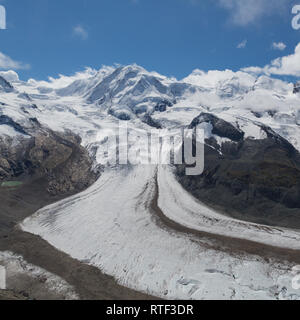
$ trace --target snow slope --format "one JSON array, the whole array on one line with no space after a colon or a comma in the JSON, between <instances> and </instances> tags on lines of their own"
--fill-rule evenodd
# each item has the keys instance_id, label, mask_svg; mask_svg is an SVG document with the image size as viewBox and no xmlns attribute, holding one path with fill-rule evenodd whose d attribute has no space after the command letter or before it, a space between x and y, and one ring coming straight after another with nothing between
<instances>
[{"instance_id":1,"label":"snow slope","mask_svg":"<svg viewBox=\"0 0 300 320\"><path fill-rule=\"evenodd\" d=\"M242 71L234 72L228 70L203 72L198 70L194 71L190 76L180 81L160 75L155 72L149 72L136 65L124 66L104 67L98 71L91 69L87 69L72 76L61 76L56 79L51 78L47 81L36 81L32 79L26 82L20 81L17 75L10 72L2 72L2 90L0 96L0 115L5 114L26 127L32 128L32 124L29 119L35 118L42 124L50 127L54 130L70 129L85 137L90 132L100 129L102 120L110 117L123 120L139 121L143 114L147 113L167 127L187 125L202 111L213 113L224 119L230 117L233 123L246 123L259 122L269 126L293 144L296 148L300 149L300 134L299 130L300 114L299 106L300 94L293 94L293 84L265 76L256 76ZM3 77L12 82L8 84Z\"/></svg>"}]
</instances>

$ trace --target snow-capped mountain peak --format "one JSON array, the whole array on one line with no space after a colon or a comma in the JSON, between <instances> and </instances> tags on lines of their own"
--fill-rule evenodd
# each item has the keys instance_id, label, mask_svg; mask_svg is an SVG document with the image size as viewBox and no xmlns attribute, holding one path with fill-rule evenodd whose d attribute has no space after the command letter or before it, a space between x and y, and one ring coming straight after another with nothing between
<instances>
[{"instance_id":1,"label":"snow-capped mountain peak","mask_svg":"<svg viewBox=\"0 0 300 320\"><path fill-rule=\"evenodd\" d=\"M270 127L276 132L293 144L296 148L300 149L299 114L299 95L293 94L293 84L266 76L258 76L242 71L234 72L230 70L220 71L215 70L206 72L197 70L181 81L161 75L155 72L150 72L141 67L135 65L103 67L99 70L88 68L71 76L60 75L57 79L51 78L47 81L38 81L31 79L26 82L19 80L18 75L12 72L1 73L0 84L1 95L0 100L2 104L0 113L9 117L15 122L25 126L31 125L30 119L35 118L41 123L55 130L69 129L83 136L102 125L98 119L132 120L144 122L145 115L152 117L148 123L156 123L158 127L186 126L202 112L208 112L234 124L238 123L246 128L246 135L260 137L259 133L252 132L252 123L259 122Z\"/></svg>"}]
</instances>

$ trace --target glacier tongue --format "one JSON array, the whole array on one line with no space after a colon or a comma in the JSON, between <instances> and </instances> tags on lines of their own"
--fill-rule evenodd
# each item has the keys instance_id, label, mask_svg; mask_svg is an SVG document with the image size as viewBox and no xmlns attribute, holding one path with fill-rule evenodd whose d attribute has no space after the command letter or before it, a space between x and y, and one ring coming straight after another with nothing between
<instances>
[{"instance_id":1,"label":"glacier tongue","mask_svg":"<svg viewBox=\"0 0 300 320\"><path fill-rule=\"evenodd\" d=\"M176 221L186 224L195 219L199 222L196 215L191 210L198 206L198 214L203 215L200 220L205 224L220 218L199 203L181 189L171 176L169 171L161 168L157 171L156 166L138 166L121 170L107 170L95 184L83 193L45 208L23 222L21 226L23 230L40 236L59 249L82 261L98 267L106 273L115 277L122 285L169 299L251 299L291 299L300 298L297 292L291 288L292 266L288 263L266 262L263 258L255 255L237 255L219 251L211 247L210 241L204 237L200 240L186 234L162 227L156 215L154 203L156 196L156 177L158 173L159 195L159 206ZM299 247L299 234L283 230L265 233L253 224L237 223L230 224L230 219L223 218L223 222L216 222L220 226L216 229L208 223L207 228L221 233L225 232L227 224L230 235L257 238L264 242L279 243ZM183 192L189 206L183 206L181 201ZM204 228L197 223L197 228Z\"/></svg>"}]
</instances>

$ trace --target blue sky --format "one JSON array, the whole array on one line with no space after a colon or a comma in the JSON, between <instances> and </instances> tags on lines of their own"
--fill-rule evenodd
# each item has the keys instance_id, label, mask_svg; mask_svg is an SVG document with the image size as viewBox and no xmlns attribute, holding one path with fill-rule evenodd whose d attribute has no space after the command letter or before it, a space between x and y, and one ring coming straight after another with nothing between
<instances>
[{"instance_id":1,"label":"blue sky","mask_svg":"<svg viewBox=\"0 0 300 320\"><path fill-rule=\"evenodd\" d=\"M0 30L0 53L14 62L18 62L14 66L22 79L34 78L41 79L60 74L71 74L88 66L95 68L116 63L125 64L136 63L150 70L181 79L197 68L204 70L228 68L234 70L249 66L264 66L277 57L292 54L300 40L300 31L293 30L291 26L292 15L291 11L294 4L300 4L299 0L139 0L0 0L0 4L5 6L7 13L7 30Z\"/></svg>"}]
</instances>

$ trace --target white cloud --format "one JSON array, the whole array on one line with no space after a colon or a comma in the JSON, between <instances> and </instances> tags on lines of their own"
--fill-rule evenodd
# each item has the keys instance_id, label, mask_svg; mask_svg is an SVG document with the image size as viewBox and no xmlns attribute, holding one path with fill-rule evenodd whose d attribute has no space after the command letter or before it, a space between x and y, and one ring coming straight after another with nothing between
<instances>
[{"instance_id":1,"label":"white cloud","mask_svg":"<svg viewBox=\"0 0 300 320\"><path fill-rule=\"evenodd\" d=\"M48 88L56 89L63 88L69 85L75 81L80 80L87 79L87 78L95 76L97 74L97 70L90 68L86 68L84 71L78 72L71 76L59 75L57 78L51 77L48 78L48 81L37 81L33 79L28 79L28 83L32 85L37 86Z\"/></svg>"},{"instance_id":2,"label":"white cloud","mask_svg":"<svg viewBox=\"0 0 300 320\"><path fill-rule=\"evenodd\" d=\"M83 26L79 25L78 25L73 28L73 34L78 37L82 39L83 40L87 40L89 35L87 31Z\"/></svg>"},{"instance_id":3,"label":"white cloud","mask_svg":"<svg viewBox=\"0 0 300 320\"><path fill-rule=\"evenodd\" d=\"M276 60L272 61L270 65L265 67L268 73L272 74L283 75L287 75L300 76L300 42L296 47L294 53L290 55L275 59Z\"/></svg>"},{"instance_id":4,"label":"white cloud","mask_svg":"<svg viewBox=\"0 0 300 320\"><path fill-rule=\"evenodd\" d=\"M253 66L242 69L236 72L229 70L211 70L206 72L198 69L194 70L192 74L191 74L182 81L203 87L210 88L218 88L219 84L224 82L237 83L242 88L250 88L262 82L264 87L271 86L279 92L283 91L287 92L291 91L292 84L284 82L278 79L273 79L269 77L272 75L300 77L300 41L295 49L294 53L286 56L280 57L274 60L269 64L263 67Z\"/></svg>"},{"instance_id":5,"label":"white cloud","mask_svg":"<svg viewBox=\"0 0 300 320\"><path fill-rule=\"evenodd\" d=\"M14 60L8 56L0 52L0 69L4 70L13 69L13 70L20 69L27 69L31 67L27 64L24 64L20 62Z\"/></svg>"},{"instance_id":6,"label":"white cloud","mask_svg":"<svg viewBox=\"0 0 300 320\"><path fill-rule=\"evenodd\" d=\"M282 42L277 42L279 43L273 42L272 47L274 50L278 50L282 51L286 49L287 45Z\"/></svg>"},{"instance_id":7,"label":"white cloud","mask_svg":"<svg viewBox=\"0 0 300 320\"><path fill-rule=\"evenodd\" d=\"M260 67L250 66L251 67L246 67L241 69L242 71L252 74L259 74L263 73L262 70L264 70Z\"/></svg>"},{"instance_id":8,"label":"white cloud","mask_svg":"<svg viewBox=\"0 0 300 320\"><path fill-rule=\"evenodd\" d=\"M259 74L276 75L282 75L300 77L300 43L296 46L294 54L293 52L293 54L278 58L274 60L269 64L262 68L260 67L251 67L242 69L243 71L253 73Z\"/></svg>"},{"instance_id":9,"label":"white cloud","mask_svg":"<svg viewBox=\"0 0 300 320\"><path fill-rule=\"evenodd\" d=\"M256 80L256 76L254 76L246 72L239 71L235 72L229 69L223 70L210 70L206 72L198 69L196 69L187 77L183 79L183 81L192 84L208 88L215 88L218 86L219 82L223 82L229 79L238 78L240 85L245 86L252 86Z\"/></svg>"},{"instance_id":10,"label":"white cloud","mask_svg":"<svg viewBox=\"0 0 300 320\"><path fill-rule=\"evenodd\" d=\"M19 77L17 73L15 71L11 70L7 71L2 71L0 72L0 76L1 76L5 79L10 82L14 82L19 81Z\"/></svg>"},{"instance_id":11,"label":"white cloud","mask_svg":"<svg viewBox=\"0 0 300 320\"><path fill-rule=\"evenodd\" d=\"M230 12L230 21L234 24L244 26L255 23L258 20L265 16L276 14L281 14L287 7L291 0L238 0L218 0L219 4Z\"/></svg>"},{"instance_id":12,"label":"white cloud","mask_svg":"<svg viewBox=\"0 0 300 320\"><path fill-rule=\"evenodd\" d=\"M246 39L244 40L240 43L237 45L238 50L239 49L242 49L246 47L247 46L247 42L248 42Z\"/></svg>"}]
</instances>

